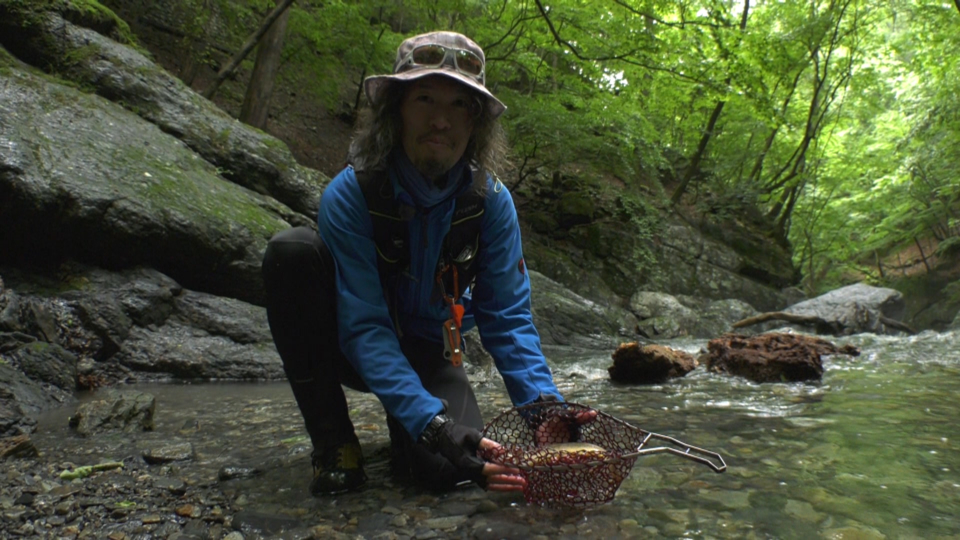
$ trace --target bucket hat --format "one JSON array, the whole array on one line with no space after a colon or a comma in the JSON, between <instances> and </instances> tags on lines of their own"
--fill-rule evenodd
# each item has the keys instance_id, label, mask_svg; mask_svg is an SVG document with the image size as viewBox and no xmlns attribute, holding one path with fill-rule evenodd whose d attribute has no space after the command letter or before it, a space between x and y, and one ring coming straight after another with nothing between
<instances>
[{"instance_id":1,"label":"bucket hat","mask_svg":"<svg viewBox=\"0 0 960 540\"><path fill-rule=\"evenodd\" d=\"M418 35L405 40L399 45L392 75L376 75L368 77L364 80L364 91L370 103L376 105L394 81L411 81L431 75L440 75L450 78L475 90L486 98L486 109L494 119L504 112L507 107L485 87L485 57L482 48L466 36L453 32L439 31Z\"/></svg>"}]
</instances>

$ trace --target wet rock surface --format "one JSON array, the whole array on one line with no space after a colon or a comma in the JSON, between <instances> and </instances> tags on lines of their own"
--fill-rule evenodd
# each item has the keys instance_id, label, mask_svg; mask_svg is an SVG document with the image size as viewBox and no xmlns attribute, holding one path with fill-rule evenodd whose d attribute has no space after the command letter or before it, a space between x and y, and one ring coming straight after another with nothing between
<instances>
[{"instance_id":1,"label":"wet rock surface","mask_svg":"<svg viewBox=\"0 0 960 540\"><path fill-rule=\"evenodd\" d=\"M902 318L905 310L905 302L902 294L894 289L870 286L861 282L831 291L820 296L790 306L784 311L801 315L814 315L833 322L845 330L845 334L868 332L880 334L885 333L878 316L898 320Z\"/></svg>"},{"instance_id":2,"label":"wet rock surface","mask_svg":"<svg viewBox=\"0 0 960 540\"><path fill-rule=\"evenodd\" d=\"M154 396L142 392L106 390L103 398L83 403L69 420L69 424L79 435L88 436L101 431L114 431L129 432L139 430L147 431L154 429L154 418L156 403Z\"/></svg>"}]
</instances>

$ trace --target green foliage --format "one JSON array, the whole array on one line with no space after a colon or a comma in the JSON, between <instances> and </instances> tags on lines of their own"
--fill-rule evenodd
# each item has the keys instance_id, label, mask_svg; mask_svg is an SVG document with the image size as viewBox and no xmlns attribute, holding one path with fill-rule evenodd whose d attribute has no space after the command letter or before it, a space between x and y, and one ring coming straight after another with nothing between
<instances>
[{"instance_id":1,"label":"green foliage","mask_svg":"<svg viewBox=\"0 0 960 540\"><path fill-rule=\"evenodd\" d=\"M636 263L638 269L645 273L652 271L656 266L656 258L652 249L654 238L662 231L662 223L659 210L653 206L647 198L641 196L638 191L628 190L617 197L618 218L630 224L634 240L632 258Z\"/></svg>"},{"instance_id":2,"label":"green foliage","mask_svg":"<svg viewBox=\"0 0 960 540\"><path fill-rule=\"evenodd\" d=\"M368 0L302 0L292 5L279 78L287 91L308 94L333 112L350 117L362 103L361 82L367 75L391 72L396 46L406 37L429 30L450 29L472 36L486 51L488 85L509 107L503 118L514 148L517 180L538 171L546 175L571 165L625 179L628 194L658 178L677 180L689 172L702 140L707 142L684 201L724 220L754 206L776 223L770 234L792 245L809 294L875 273L872 261L916 238L960 236L960 57L960 12L953 4L908 0L853 0L750 3L744 20L745 4L692 0L623 0L601 3L576 0L414 0L407 2L372 2ZM174 0L174 10L186 24L187 38L201 61L211 62L209 36L216 35L221 45L235 49L258 25L274 0ZM620 202L645 244L654 224L638 196L625 194ZM713 131L704 137L710 116L723 105Z\"/></svg>"}]
</instances>

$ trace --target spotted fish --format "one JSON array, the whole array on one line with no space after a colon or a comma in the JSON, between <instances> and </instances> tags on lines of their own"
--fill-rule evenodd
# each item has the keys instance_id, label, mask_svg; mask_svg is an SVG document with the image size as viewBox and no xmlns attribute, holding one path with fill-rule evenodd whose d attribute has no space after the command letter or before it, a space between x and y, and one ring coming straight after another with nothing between
<instances>
[{"instance_id":1,"label":"spotted fish","mask_svg":"<svg viewBox=\"0 0 960 540\"><path fill-rule=\"evenodd\" d=\"M588 461L602 460L609 456L607 450L600 446L594 444L582 442L567 442L547 445L527 454L527 464L531 466L546 465L556 465L566 463L580 463Z\"/></svg>"}]
</instances>

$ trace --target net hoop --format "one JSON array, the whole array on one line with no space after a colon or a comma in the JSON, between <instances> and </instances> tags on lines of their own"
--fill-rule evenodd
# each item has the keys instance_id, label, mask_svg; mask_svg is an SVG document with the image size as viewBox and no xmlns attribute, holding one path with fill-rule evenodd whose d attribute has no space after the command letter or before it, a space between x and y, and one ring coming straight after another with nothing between
<instances>
[{"instance_id":1,"label":"net hoop","mask_svg":"<svg viewBox=\"0 0 960 540\"><path fill-rule=\"evenodd\" d=\"M727 467L719 454L688 445L676 439L644 430L601 411L576 403L551 401L534 403L506 410L489 422L483 430L483 436L499 443L501 447L494 450L481 450L477 454L486 461L519 469L526 482L523 494L528 503L567 506L587 506L610 502L640 456L656 453L670 453L708 465L716 472L723 472ZM671 446L650 447L651 441L664 442ZM563 444L572 441L580 445Z\"/></svg>"}]
</instances>

